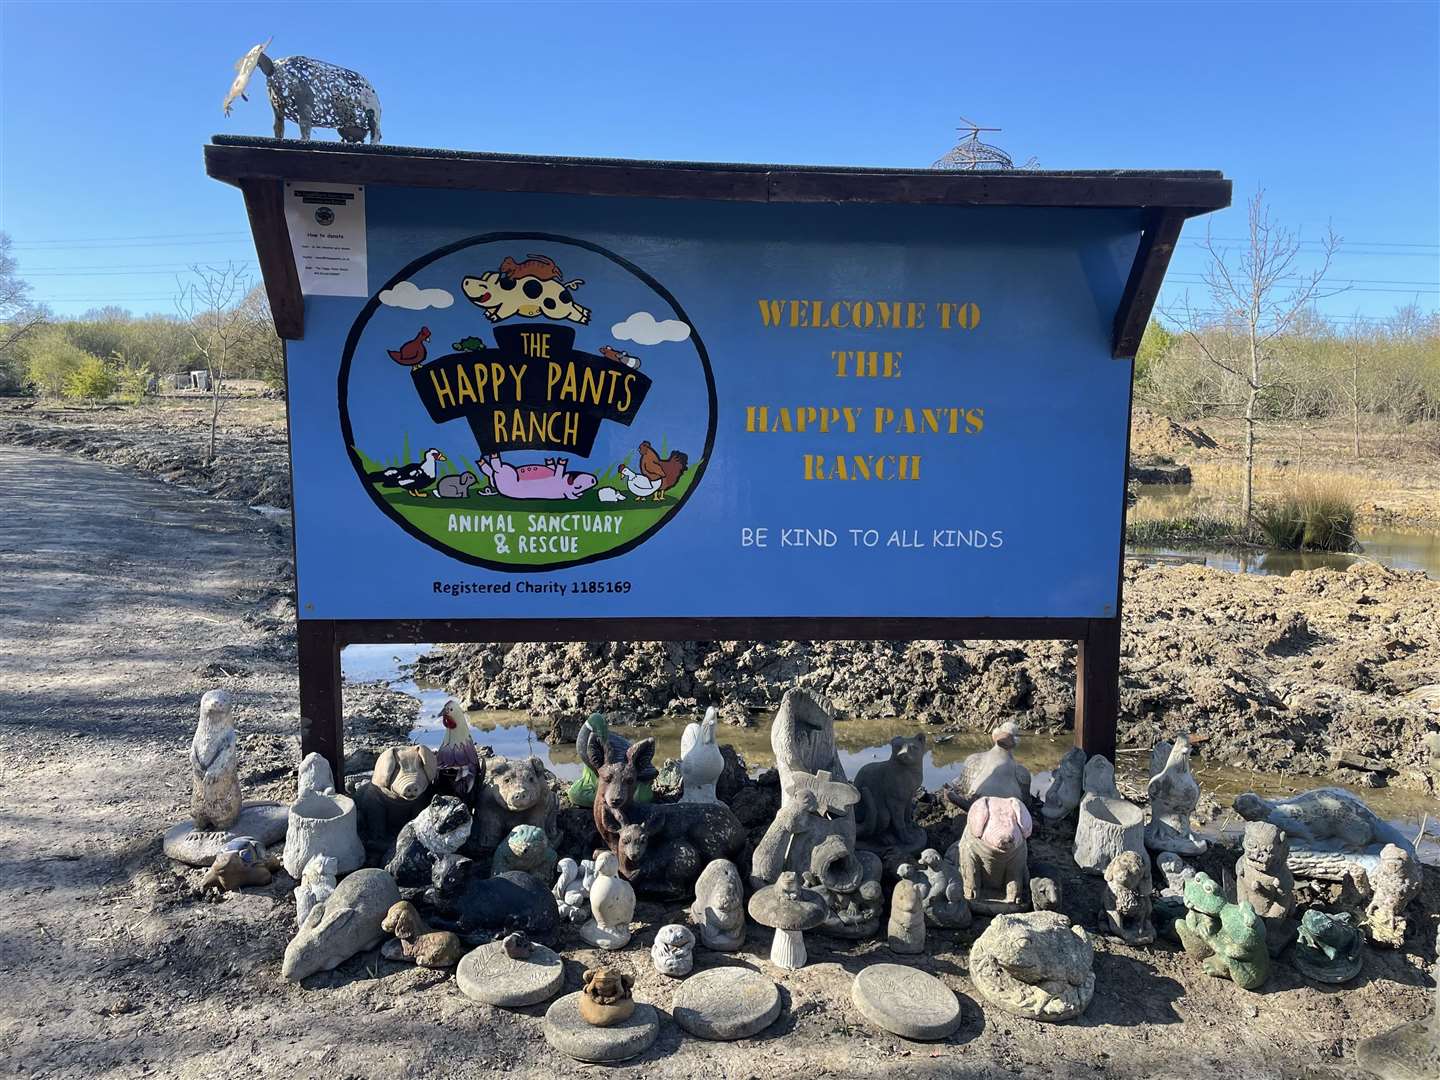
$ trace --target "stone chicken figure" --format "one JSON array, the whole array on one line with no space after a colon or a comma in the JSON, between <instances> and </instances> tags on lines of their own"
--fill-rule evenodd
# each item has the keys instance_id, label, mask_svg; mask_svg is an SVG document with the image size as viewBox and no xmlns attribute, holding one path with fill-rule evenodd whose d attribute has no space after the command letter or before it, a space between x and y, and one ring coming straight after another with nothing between
<instances>
[{"instance_id":1,"label":"stone chicken figure","mask_svg":"<svg viewBox=\"0 0 1440 1080\"><path fill-rule=\"evenodd\" d=\"M371 84L356 72L336 65L302 56L290 56L273 60L264 53L273 38L250 49L235 65L237 75L223 103L224 114L228 116L237 97L248 101L245 90L257 66L266 77L268 94L274 113L274 136L283 139L287 118L299 126L301 139L309 142L314 127L335 129L344 142L363 143L367 134L372 144L381 141L380 123L381 109L378 95Z\"/></svg>"}]
</instances>

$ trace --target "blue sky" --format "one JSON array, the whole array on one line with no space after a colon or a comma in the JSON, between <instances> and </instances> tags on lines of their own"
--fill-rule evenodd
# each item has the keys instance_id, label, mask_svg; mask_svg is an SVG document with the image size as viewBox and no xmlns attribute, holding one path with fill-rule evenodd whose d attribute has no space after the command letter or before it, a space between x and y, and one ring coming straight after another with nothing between
<instances>
[{"instance_id":1,"label":"blue sky","mask_svg":"<svg viewBox=\"0 0 1440 1080\"><path fill-rule=\"evenodd\" d=\"M1215 236L1241 236L1244 198L1263 184L1279 220L1315 241L1330 221L1346 242L1332 276L1355 285L1321 307L1331 317L1382 316L1415 299L1428 311L1440 304L1440 3L806 4L272 4L8 3L0 5L0 225L9 234L34 293L63 315L111 302L139 311L173 311L174 273L189 263L254 259L239 193L202 175L201 147L211 133L270 134L271 118L260 75L228 120L219 111L237 57L273 34L272 57L301 53L359 69L378 87L386 143L535 153L904 166L926 166L952 145L959 116L1005 129L991 138L1021 161L1033 156L1048 168L1220 168L1235 181L1237 207L1212 218ZM1202 266L1203 223L1195 223L1173 265L1167 295L1178 296Z\"/></svg>"}]
</instances>

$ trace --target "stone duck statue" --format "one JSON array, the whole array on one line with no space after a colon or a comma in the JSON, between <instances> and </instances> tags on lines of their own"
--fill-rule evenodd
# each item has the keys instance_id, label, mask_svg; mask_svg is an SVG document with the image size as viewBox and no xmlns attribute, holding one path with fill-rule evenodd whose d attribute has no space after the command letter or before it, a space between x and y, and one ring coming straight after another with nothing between
<instances>
[{"instance_id":1,"label":"stone duck statue","mask_svg":"<svg viewBox=\"0 0 1440 1080\"><path fill-rule=\"evenodd\" d=\"M1019 743L1020 730L1017 724L1007 721L991 731L992 749L971 755L965 759L959 776L942 789L947 801L966 809L975 799L986 796L1025 800L1030 790L1030 773L1015 760L1013 752Z\"/></svg>"}]
</instances>

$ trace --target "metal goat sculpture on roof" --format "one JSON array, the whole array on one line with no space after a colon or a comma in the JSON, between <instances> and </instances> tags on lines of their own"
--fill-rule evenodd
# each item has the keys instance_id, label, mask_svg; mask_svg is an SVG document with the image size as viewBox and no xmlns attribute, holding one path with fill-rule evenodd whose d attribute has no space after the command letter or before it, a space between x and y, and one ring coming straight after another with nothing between
<instances>
[{"instance_id":1,"label":"metal goat sculpture on roof","mask_svg":"<svg viewBox=\"0 0 1440 1080\"><path fill-rule=\"evenodd\" d=\"M344 142L363 143L368 132L371 143L379 143L381 107L377 93L368 81L355 71L303 56L291 56L273 60L264 53L272 38L248 51L236 64L237 75L223 103L224 114L228 116L236 97L249 101L244 91L256 68L266 76L268 94L274 113L274 135L283 139L287 117L299 126L301 139L309 141L313 127L334 128Z\"/></svg>"}]
</instances>

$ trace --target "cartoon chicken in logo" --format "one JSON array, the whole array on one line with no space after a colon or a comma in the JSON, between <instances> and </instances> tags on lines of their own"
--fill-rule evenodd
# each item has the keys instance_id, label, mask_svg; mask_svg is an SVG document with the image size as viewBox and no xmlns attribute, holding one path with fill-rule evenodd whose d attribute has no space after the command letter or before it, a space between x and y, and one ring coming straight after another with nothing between
<instances>
[{"instance_id":1,"label":"cartoon chicken in logo","mask_svg":"<svg viewBox=\"0 0 1440 1080\"><path fill-rule=\"evenodd\" d=\"M462 290L469 301L481 308L492 324L516 316L531 318L542 316L556 320L568 320L584 325L589 324L590 310L574 302L572 292L584 284L583 278L565 282L559 267L548 256L529 254L522 263L506 256L497 270L463 278Z\"/></svg>"}]
</instances>

